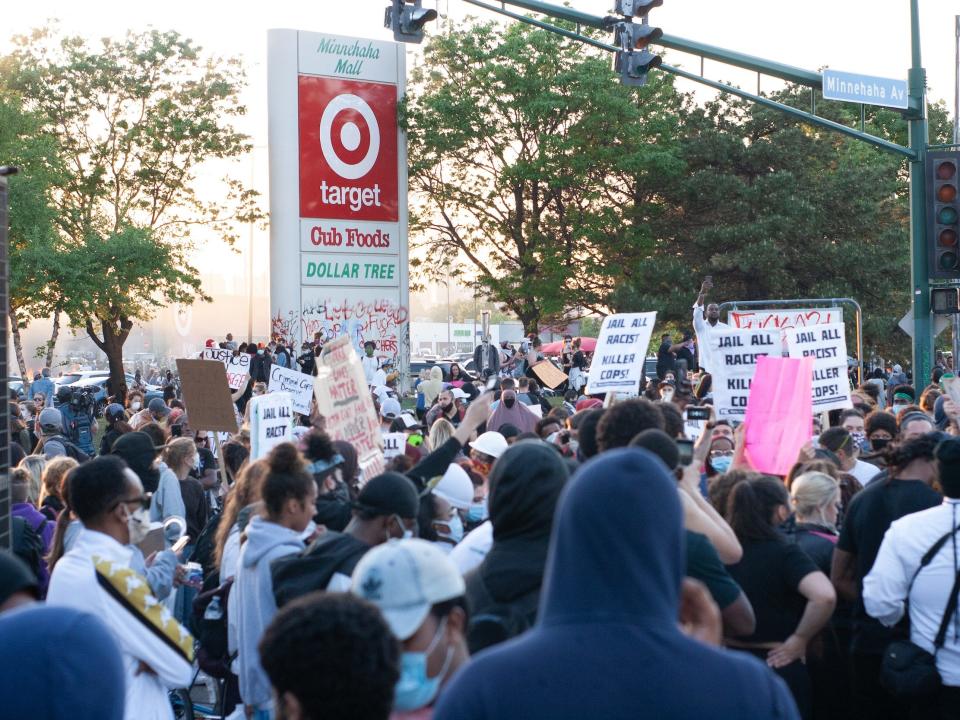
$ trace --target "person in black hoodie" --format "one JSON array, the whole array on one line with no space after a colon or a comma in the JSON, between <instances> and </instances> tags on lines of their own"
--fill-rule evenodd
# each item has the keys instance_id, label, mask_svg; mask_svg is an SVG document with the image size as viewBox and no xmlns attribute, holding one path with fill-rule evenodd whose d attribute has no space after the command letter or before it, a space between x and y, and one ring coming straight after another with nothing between
<instances>
[{"instance_id":1,"label":"person in black hoodie","mask_svg":"<svg viewBox=\"0 0 960 720\"><path fill-rule=\"evenodd\" d=\"M481 565L465 575L466 593L472 620L468 628L467 643L471 654L521 633L535 623L556 503L569 476L561 455L542 442L524 441L509 448L496 462L489 479L489 510L493 531L493 545Z\"/></svg>"},{"instance_id":2,"label":"person in black hoodie","mask_svg":"<svg viewBox=\"0 0 960 720\"><path fill-rule=\"evenodd\" d=\"M352 518L350 491L342 476L342 469L346 461L344 457L337 451L328 435L323 431L311 430L304 439L304 453L309 463L308 468L318 485L318 493L314 521L330 530L339 532L344 530Z\"/></svg>"},{"instance_id":3,"label":"person in black hoodie","mask_svg":"<svg viewBox=\"0 0 960 720\"><path fill-rule=\"evenodd\" d=\"M350 589L352 572L363 555L371 548L394 538L411 537L415 531L419 500L416 488L409 479L400 474L387 472L373 478L365 484L353 506L353 515L344 532L326 531L302 553L276 560L271 567L273 590L278 609L301 595L319 590L345 592Z\"/></svg>"},{"instance_id":4,"label":"person in black hoodie","mask_svg":"<svg viewBox=\"0 0 960 720\"><path fill-rule=\"evenodd\" d=\"M630 448L610 451L584 465L562 493L555 519L537 625L522 637L484 652L459 672L441 695L434 714L435 720L598 718L614 720L643 717L700 720L704 718L798 718L797 710L783 682L758 660L708 646L719 642L721 617L701 584L684 579L683 519L676 484L659 460L646 450Z\"/></svg>"}]
</instances>

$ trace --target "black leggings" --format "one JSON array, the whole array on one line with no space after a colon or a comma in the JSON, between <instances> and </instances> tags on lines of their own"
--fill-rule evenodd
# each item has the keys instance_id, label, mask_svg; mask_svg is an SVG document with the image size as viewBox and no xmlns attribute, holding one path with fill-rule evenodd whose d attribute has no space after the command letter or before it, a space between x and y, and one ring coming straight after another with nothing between
<instances>
[{"instance_id":1,"label":"black leggings","mask_svg":"<svg viewBox=\"0 0 960 720\"><path fill-rule=\"evenodd\" d=\"M774 672L784 680L788 687L798 708L802 720L812 720L813 716L812 707L812 690L810 676L807 666L802 662L798 660L789 665L779 668L772 668ZM745 650L765 663L769 650L765 649Z\"/></svg>"}]
</instances>

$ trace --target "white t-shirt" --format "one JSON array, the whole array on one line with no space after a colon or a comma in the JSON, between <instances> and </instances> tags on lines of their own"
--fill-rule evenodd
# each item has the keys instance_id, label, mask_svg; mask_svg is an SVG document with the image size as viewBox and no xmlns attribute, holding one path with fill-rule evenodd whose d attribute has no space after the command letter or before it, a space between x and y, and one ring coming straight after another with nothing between
<instances>
[{"instance_id":1,"label":"white t-shirt","mask_svg":"<svg viewBox=\"0 0 960 720\"><path fill-rule=\"evenodd\" d=\"M727 324L719 321L713 326L705 319L704 312L704 306L695 304L693 307L693 322L697 341L697 345L699 356L699 365L702 370L708 372L714 371L711 355L711 345L710 347L711 336L714 329L723 330L730 328Z\"/></svg>"},{"instance_id":2,"label":"white t-shirt","mask_svg":"<svg viewBox=\"0 0 960 720\"><path fill-rule=\"evenodd\" d=\"M487 520L467 534L462 541L451 550L449 556L463 576L471 570L480 565L491 548L493 543L493 527L491 522Z\"/></svg>"}]
</instances>

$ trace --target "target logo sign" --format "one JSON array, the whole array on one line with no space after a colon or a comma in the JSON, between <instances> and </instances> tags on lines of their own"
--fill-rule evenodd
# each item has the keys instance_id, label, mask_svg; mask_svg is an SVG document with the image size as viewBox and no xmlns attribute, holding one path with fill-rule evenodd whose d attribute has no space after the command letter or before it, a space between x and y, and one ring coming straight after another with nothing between
<instances>
[{"instance_id":1,"label":"target logo sign","mask_svg":"<svg viewBox=\"0 0 960 720\"><path fill-rule=\"evenodd\" d=\"M398 220L398 174L396 85L345 80L301 75L299 80L300 217L394 222Z\"/></svg>"}]
</instances>

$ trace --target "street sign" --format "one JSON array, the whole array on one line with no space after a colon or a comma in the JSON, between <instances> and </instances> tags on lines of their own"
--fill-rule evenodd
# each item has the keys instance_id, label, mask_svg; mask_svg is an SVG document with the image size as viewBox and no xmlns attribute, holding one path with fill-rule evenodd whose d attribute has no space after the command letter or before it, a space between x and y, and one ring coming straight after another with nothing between
<instances>
[{"instance_id":1,"label":"street sign","mask_svg":"<svg viewBox=\"0 0 960 720\"><path fill-rule=\"evenodd\" d=\"M837 71L827 69L822 72L822 90L824 99L846 101L904 109L908 108L908 90L906 81Z\"/></svg>"},{"instance_id":2,"label":"street sign","mask_svg":"<svg viewBox=\"0 0 960 720\"><path fill-rule=\"evenodd\" d=\"M899 321L898 325L909 337L914 338L914 320L912 309L907 311L906 315ZM934 315L934 338L938 335L950 325L950 320L946 317L942 315Z\"/></svg>"}]
</instances>

